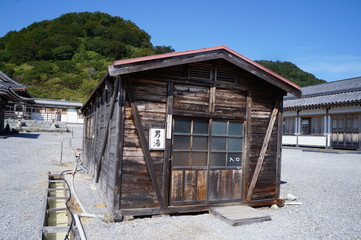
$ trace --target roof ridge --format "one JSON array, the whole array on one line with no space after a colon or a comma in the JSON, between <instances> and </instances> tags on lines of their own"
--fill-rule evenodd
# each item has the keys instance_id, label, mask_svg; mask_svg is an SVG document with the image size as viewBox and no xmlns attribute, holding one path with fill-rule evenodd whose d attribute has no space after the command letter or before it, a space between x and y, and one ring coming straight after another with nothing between
<instances>
[{"instance_id":1,"label":"roof ridge","mask_svg":"<svg viewBox=\"0 0 361 240\"><path fill-rule=\"evenodd\" d=\"M3 72L1 70L0 72L0 76L1 76L3 81L8 83L12 83L14 84L21 85L16 82Z\"/></svg>"},{"instance_id":2,"label":"roof ridge","mask_svg":"<svg viewBox=\"0 0 361 240\"><path fill-rule=\"evenodd\" d=\"M169 58L182 56L213 51L222 50L226 51L234 55L250 64L263 71L275 77L296 89L299 91L301 87L289 80L283 77L267 68L260 64L250 59L235 51L224 45L219 45L217 46L183 51L167 53L148 56L128 59L120 60L113 62L112 66L117 66L137 63L154 60L159 60Z\"/></svg>"},{"instance_id":3,"label":"roof ridge","mask_svg":"<svg viewBox=\"0 0 361 240\"><path fill-rule=\"evenodd\" d=\"M317 86L323 85L327 85L337 83L344 81L348 81L352 80L359 79L361 80L361 76L357 77L356 77L344 79L334 81L322 83L311 85L303 87L302 86L303 90L305 88L311 88Z\"/></svg>"},{"instance_id":4,"label":"roof ridge","mask_svg":"<svg viewBox=\"0 0 361 240\"><path fill-rule=\"evenodd\" d=\"M357 87L359 88L349 88L337 90L327 91L320 93L303 94L302 97L303 98L311 97L316 96L321 96L337 94L351 92L356 92L361 90L361 87Z\"/></svg>"}]
</instances>

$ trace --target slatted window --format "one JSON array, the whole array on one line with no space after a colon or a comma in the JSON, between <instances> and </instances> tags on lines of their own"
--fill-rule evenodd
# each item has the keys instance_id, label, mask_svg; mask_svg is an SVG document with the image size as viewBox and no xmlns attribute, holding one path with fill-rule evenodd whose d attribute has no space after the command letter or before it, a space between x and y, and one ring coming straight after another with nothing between
<instances>
[{"instance_id":1,"label":"slatted window","mask_svg":"<svg viewBox=\"0 0 361 240\"><path fill-rule=\"evenodd\" d=\"M189 76L192 78L200 78L210 80L211 76L211 72L212 66L209 64L198 64L194 63L196 64L190 64L189 67Z\"/></svg>"},{"instance_id":2,"label":"slatted window","mask_svg":"<svg viewBox=\"0 0 361 240\"><path fill-rule=\"evenodd\" d=\"M235 68L220 66L218 66L216 70L216 80L218 81L222 81L235 83L236 79L236 70Z\"/></svg>"},{"instance_id":3,"label":"slatted window","mask_svg":"<svg viewBox=\"0 0 361 240\"><path fill-rule=\"evenodd\" d=\"M149 71L154 74L159 74L163 75L183 77L184 73L183 65L176 65L178 66L167 67L154 70Z\"/></svg>"},{"instance_id":4,"label":"slatted window","mask_svg":"<svg viewBox=\"0 0 361 240\"><path fill-rule=\"evenodd\" d=\"M243 142L243 126L242 122L214 120L194 120L183 118L176 118L174 122L173 153L173 166L182 167L206 167L209 159L209 167L240 167L241 163Z\"/></svg>"}]
</instances>

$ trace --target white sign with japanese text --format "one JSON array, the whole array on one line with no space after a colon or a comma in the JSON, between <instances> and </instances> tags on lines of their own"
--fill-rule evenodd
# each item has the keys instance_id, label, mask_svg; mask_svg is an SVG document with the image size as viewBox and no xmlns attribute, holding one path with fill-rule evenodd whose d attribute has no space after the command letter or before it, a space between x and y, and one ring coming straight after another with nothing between
<instances>
[{"instance_id":1,"label":"white sign with japanese text","mask_svg":"<svg viewBox=\"0 0 361 240\"><path fill-rule=\"evenodd\" d=\"M153 128L149 130L149 149L152 150L165 150L165 129L155 129Z\"/></svg>"}]
</instances>

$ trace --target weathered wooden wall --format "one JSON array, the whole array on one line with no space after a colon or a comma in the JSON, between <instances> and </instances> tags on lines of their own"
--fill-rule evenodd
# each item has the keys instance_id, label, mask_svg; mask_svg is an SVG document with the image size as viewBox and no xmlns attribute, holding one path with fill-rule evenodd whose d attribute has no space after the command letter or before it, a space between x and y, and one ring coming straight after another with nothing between
<instances>
[{"instance_id":1,"label":"weathered wooden wall","mask_svg":"<svg viewBox=\"0 0 361 240\"><path fill-rule=\"evenodd\" d=\"M95 178L98 170L98 167L101 168L99 179L100 188L103 192L108 205L113 207L117 201L115 198L117 179L117 151L119 151L118 140L119 142L118 129L122 127L117 125L117 118L120 116L119 111L122 111L122 107L120 95L116 92L114 79L111 78L106 81L107 89L106 91L99 91L96 98L95 97L89 109L87 109L86 116L84 148L86 159L86 165ZM115 101L113 112L111 119L109 120L111 109L111 102L113 97L116 98ZM91 123L89 122L92 121L93 135L87 134L90 129L87 125ZM105 143L105 150L103 156L101 152L101 146ZM104 139L107 130L109 135ZM101 161L101 166L99 166L99 161Z\"/></svg>"},{"instance_id":2,"label":"weathered wooden wall","mask_svg":"<svg viewBox=\"0 0 361 240\"><path fill-rule=\"evenodd\" d=\"M250 94L252 99L251 108L250 135L250 142L249 161L248 165L249 169L249 173L246 179L248 184L251 180L252 174L257 164L258 159L266 133L268 125L277 95L268 94L263 92L253 92ZM276 190L277 170L277 163L278 145L278 136L279 132L277 120L274 126L261 170L253 195L252 200L264 200L277 198L276 194L277 188Z\"/></svg>"},{"instance_id":3,"label":"weathered wooden wall","mask_svg":"<svg viewBox=\"0 0 361 240\"><path fill-rule=\"evenodd\" d=\"M121 204L121 208L140 208L159 207L160 204L157 200L147 167L145 160L143 151L140 144L139 138L132 113L129 103L127 103L125 113L125 121L123 158ZM148 133L150 128L165 128L165 118L167 83L141 79L132 78L131 81L135 98L135 103L138 109L141 121L146 138L148 138ZM157 180L160 187L163 185L163 151L151 151L150 154L152 158Z\"/></svg>"},{"instance_id":4,"label":"weathered wooden wall","mask_svg":"<svg viewBox=\"0 0 361 240\"><path fill-rule=\"evenodd\" d=\"M247 72L225 64L223 60L211 62L183 65L122 76L119 93L123 98L117 100L110 124L110 129L107 128L107 121L109 117L112 92L100 87L98 93L85 113L87 119L94 118L94 138L87 136L84 141L87 165L92 173L97 173L97 164L101 156L100 147L106 131L110 131L102 163L99 180L101 188L112 206L117 209L165 208L170 205L177 205L206 203L207 197L210 202L245 201L246 193L254 171L276 98L285 93ZM222 169L210 169L208 175L207 168L174 169L170 171L169 158L171 154L171 141L167 141L167 149L163 151L149 151L157 183L163 196L161 203L153 185L140 139L139 130L135 125L134 106L138 112L143 133L147 142L149 128L166 128L167 115L212 119L224 119L240 121L244 123L246 133L244 138L243 163L242 168ZM268 148L254 192L252 201L270 201L278 198L279 190L280 147L279 142L279 118L273 129ZM127 93L123 85L124 81L129 81ZM108 85L114 85L114 79L109 77ZM212 187L207 190L207 181ZM130 102L129 94L135 98Z\"/></svg>"}]
</instances>

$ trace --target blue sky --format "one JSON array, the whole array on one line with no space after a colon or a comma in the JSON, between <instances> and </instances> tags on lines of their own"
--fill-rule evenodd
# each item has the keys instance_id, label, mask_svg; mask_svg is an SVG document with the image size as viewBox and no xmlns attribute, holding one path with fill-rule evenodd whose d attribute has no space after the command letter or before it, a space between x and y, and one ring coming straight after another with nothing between
<instances>
[{"instance_id":1,"label":"blue sky","mask_svg":"<svg viewBox=\"0 0 361 240\"><path fill-rule=\"evenodd\" d=\"M245 56L254 60L276 60L293 62L302 69L324 80L331 81L361 76L361 0L305 0L301 1L279 0L184 0L180 1L164 0L134 0L130 1L120 0L115 1L105 0L0 0L0 37L5 35L9 31L20 30L34 22L53 19L65 13L87 11L91 12L100 11L132 21L152 36L151 40L154 45L170 45L177 51L189 50L220 45L225 45Z\"/></svg>"}]
</instances>

